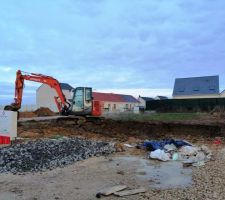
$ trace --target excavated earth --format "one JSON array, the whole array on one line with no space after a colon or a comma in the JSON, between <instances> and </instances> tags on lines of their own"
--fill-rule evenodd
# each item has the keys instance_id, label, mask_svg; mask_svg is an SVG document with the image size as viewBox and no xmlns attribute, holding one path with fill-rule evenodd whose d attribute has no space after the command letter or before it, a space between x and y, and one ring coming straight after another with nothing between
<instances>
[{"instance_id":1,"label":"excavated earth","mask_svg":"<svg viewBox=\"0 0 225 200\"><path fill-rule=\"evenodd\" d=\"M225 134L225 121L213 121L201 120L168 122L156 121L141 122L137 121L121 121L117 120L105 119L101 121L93 121L82 123L76 124L70 121L63 119L61 120L53 118L54 119L40 121L30 120L20 121L18 124L18 135L22 137L33 138L41 138L59 136L81 136L89 138L104 139L110 140L114 139L117 141L123 142L127 141L131 137L136 138L140 140L147 139L163 139L173 137L179 138L188 137L191 139L195 140L195 138L206 138L223 137Z\"/></svg>"}]
</instances>

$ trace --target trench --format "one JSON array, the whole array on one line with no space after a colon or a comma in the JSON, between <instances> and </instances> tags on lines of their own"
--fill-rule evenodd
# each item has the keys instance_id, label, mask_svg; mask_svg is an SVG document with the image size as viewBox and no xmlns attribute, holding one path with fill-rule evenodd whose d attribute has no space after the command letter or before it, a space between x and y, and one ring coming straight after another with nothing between
<instances>
[{"instance_id":1,"label":"trench","mask_svg":"<svg viewBox=\"0 0 225 200\"><path fill-rule=\"evenodd\" d=\"M147 122L131 121L119 121L115 120L105 119L99 123L92 122L88 122L80 124L76 124L69 122L62 123L58 123L57 120L31 121L26 121L18 122L18 131L19 135L22 133L27 131L32 132L38 132L37 137L47 137L50 135L54 135L58 134L67 136L71 136L84 135L87 133L94 134L100 137L112 138L116 138L120 141L126 141L129 137L133 137L141 139L145 139L148 138L153 139L168 138L172 136L181 137L189 135L189 136L214 137L220 136L224 136L225 124L221 123L187 122L189 121L181 122L167 122L151 121Z\"/></svg>"}]
</instances>

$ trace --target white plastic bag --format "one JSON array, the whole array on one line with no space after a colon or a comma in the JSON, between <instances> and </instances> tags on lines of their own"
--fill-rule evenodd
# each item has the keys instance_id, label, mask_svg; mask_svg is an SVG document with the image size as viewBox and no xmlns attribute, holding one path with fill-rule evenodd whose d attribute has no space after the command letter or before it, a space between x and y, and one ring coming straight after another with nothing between
<instances>
[{"instance_id":1,"label":"white plastic bag","mask_svg":"<svg viewBox=\"0 0 225 200\"><path fill-rule=\"evenodd\" d=\"M180 154L185 155L186 155L190 156L195 155L198 153L199 149L199 148L191 146L184 146L179 149Z\"/></svg>"},{"instance_id":2,"label":"white plastic bag","mask_svg":"<svg viewBox=\"0 0 225 200\"><path fill-rule=\"evenodd\" d=\"M170 160L170 154L164 152L166 151L158 149L156 150L151 152L150 154L150 158L155 159L161 160L162 161L166 161Z\"/></svg>"},{"instance_id":3,"label":"white plastic bag","mask_svg":"<svg viewBox=\"0 0 225 200\"><path fill-rule=\"evenodd\" d=\"M172 151L178 150L177 149L177 147L173 144L168 144L164 146L164 148L167 152Z\"/></svg>"}]
</instances>

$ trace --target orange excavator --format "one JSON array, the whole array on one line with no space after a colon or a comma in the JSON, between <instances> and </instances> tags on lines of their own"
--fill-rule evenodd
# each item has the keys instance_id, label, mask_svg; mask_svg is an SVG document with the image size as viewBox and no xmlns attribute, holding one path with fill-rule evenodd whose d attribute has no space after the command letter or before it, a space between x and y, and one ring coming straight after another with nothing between
<instances>
[{"instance_id":1,"label":"orange excavator","mask_svg":"<svg viewBox=\"0 0 225 200\"><path fill-rule=\"evenodd\" d=\"M21 108L22 102L24 83L25 80L37 82L44 84L46 84L55 90L57 94L54 98L56 104L59 112L62 115L67 115L88 116L86 115L95 116L100 116L101 114L101 103L98 101L94 101L92 95L92 88L88 87L78 87L73 90L73 95L72 102L68 101L63 93L59 81L54 78L53 77L41 74L23 72L19 70L18 70L16 75L15 88L15 95L14 102L10 105L5 106L4 110L17 111Z\"/></svg>"}]
</instances>

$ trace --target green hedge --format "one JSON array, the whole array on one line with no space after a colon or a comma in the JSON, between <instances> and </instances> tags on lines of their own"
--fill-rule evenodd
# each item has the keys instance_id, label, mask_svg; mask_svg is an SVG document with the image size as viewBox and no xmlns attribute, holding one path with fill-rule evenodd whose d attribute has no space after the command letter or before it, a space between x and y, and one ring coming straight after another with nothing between
<instances>
[{"instance_id":1,"label":"green hedge","mask_svg":"<svg viewBox=\"0 0 225 200\"><path fill-rule=\"evenodd\" d=\"M216 107L219 107L224 108L225 106L225 98L201 98L197 99L171 99L159 100L155 100L147 101L146 104L146 110L155 110L161 112L208 112L212 110Z\"/></svg>"}]
</instances>

